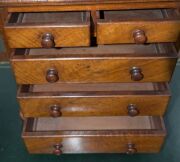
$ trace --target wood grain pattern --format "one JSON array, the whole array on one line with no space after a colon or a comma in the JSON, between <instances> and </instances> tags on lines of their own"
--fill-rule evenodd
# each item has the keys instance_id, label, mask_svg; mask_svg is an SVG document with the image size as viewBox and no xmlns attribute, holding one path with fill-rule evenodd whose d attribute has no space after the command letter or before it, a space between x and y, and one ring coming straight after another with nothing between
<instances>
[{"instance_id":1,"label":"wood grain pattern","mask_svg":"<svg viewBox=\"0 0 180 162\"><path fill-rule=\"evenodd\" d=\"M1 0L0 3L2 6L5 5L23 5L21 6L26 5L35 5L39 4L44 5L59 5L76 4L97 4L106 3L104 4L112 3L116 3L114 4L120 3L124 3L124 1L122 0L116 1L118 0L108 0L110 1L106 0L102 1L98 0L99 1L91 0L80 1L74 0L69 1L63 0L40 0L42 1L36 0L37 1L31 0L20 0L22 1L16 0ZM147 2L145 3L152 2L159 2L159 0L149 0L151 1L143 0L145 1L139 0L127 0L126 3L130 3L135 2L133 3L142 2ZM178 2L178 0L161 0L161 2Z\"/></svg>"},{"instance_id":2,"label":"wood grain pattern","mask_svg":"<svg viewBox=\"0 0 180 162\"><path fill-rule=\"evenodd\" d=\"M33 131L27 128L28 124L25 123L24 129L22 137L23 137L27 148L30 153L45 153L52 154L53 150L53 146L60 143L63 145L62 149L63 153L121 153L126 153L127 149L127 143L134 143L137 149L137 152L141 153L141 152L145 153L159 152L159 151L164 140L165 134L165 129L162 122L159 118L152 118L152 122L157 121L159 126L155 126L155 128L151 130L120 130L98 131L58 131L50 132ZM31 126L32 128L35 126Z\"/></svg>"},{"instance_id":3,"label":"wood grain pattern","mask_svg":"<svg viewBox=\"0 0 180 162\"><path fill-rule=\"evenodd\" d=\"M100 44L107 44L128 43L135 43L133 36L133 32L136 30L140 30L144 31L147 38L147 43L156 42L176 42L179 36L180 32L180 19L178 15L177 16L173 15L173 16L168 15L168 12L165 13L169 16L165 16L162 18L158 18L158 14L156 19L156 16L152 18L154 11L148 12L150 11L145 11L145 13L140 15L137 13L140 12L141 14L141 10L139 11L129 11L129 16L127 11L127 13L123 15L124 12L121 13L121 11L113 13L111 12L105 12L104 16L104 20L100 19L97 23L97 43ZM144 17L143 15L148 16L150 17L148 18ZM123 17L120 17L122 13ZM133 16L137 14L137 17ZM110 14L112 15L108 15L108 13ZM161 11L164 12L166 11Z\"/></svg>"},{"instance_id":4,"label":"wood grain pattern","mask_svg":"<svg viewBox=\"0 0 180 162\"><path fill-rule=\"evenodd\" d=\"M10 22L5 25L5 31L8 42L10 47L13 48L35 48L42 47L41 43L43 34L47 33L51 33L54 37L55 47L59 47L80 46L89 46L90 44L90 25L89 20L88 18L83 21L82 22L83 17L79 16L79 21L75 22L73 20L73 16L71 16L72 22L68 20L70 22L58 22L58 15L48 14L47 13L48 18L47 16L42 14L43 15L39 16L39 20L35 20L37 19L36 14L32 14L30 18L26 20L17 20L20 22ZM37 23L45 19L46 17L47 21L41 23ZM50 17L54 17L57 20L52 21ZM59 16L63 18L61 12ZM68 13L63 15L68 17ZM12 20L11 16L9 16L10 18L8 19ZM26 15L25 13L23 17L27 16Z\"/></svg>"},{"instance_id":5,"label":"wood grain pattern","mask_svg":"<svg viewBox=\"0 0 180 162\"><path fill-rule=\"evenodd\" d=\"M139 112L138 116L149 115L156 115L163 116L164 113L169 100L170 94L168 89L166 85L161 85L155 84L151 86L155 87L151 90L143 84L138 85L131 83L133 84L127 84L127 88L123 83L121 87L119 84L95 84L94 86L87 84L84 85L80 84L72 85L74 84L62 84L52 85L55 90L54 92L50 86L49 88L44 85L38 86L38 90L34 92L34 86L30 87L25 86L21 86L18 91L17 97L24 117L42 117L51 116L51 105L59 105L60 107L61 116L111 116L128 115L128 105L132 104L136 105ZM141 86L142 89L134 88L134 90L130 90L130 86L135 87ZM67 90L63 90L64 87L68 87L69 91ZM116 87L116 90L113 90L112 86ZM80 87L75 89L70 87ZM89 86L91 90L87 91ZM102 87L100 91L97 90ZM162 89L159 87L165 87ZM43 91L39 90L42 89Z\"/></svg>"},{"instance_id":6,"label":"wood grain pattern","mask_svg":"<svg viewBox=\"0 0 180 162\"><path fill-rule=\"evenodd\" d=\"M19 3L19 4L23 3L27 3L31 2L36 3L40 3L44 2L42 3L47 2L47 3L50 2L48 3L56 2L54 3L58 2L62 2L71 3L64 0L1 0L1 3ZM89 2L102 2L98 0L97 1L93 0L85 0L84 3ZM113 3L111 2L117 2L117 0L111 0L107 1L109 0L104 0L104 3L108 2L111 3L109 2ZM141 0L127 0L127 2L133 2L140 1L141 3ZM175 0L161 0L162 2L165 1L177 1ZM73 0L70 2L78 2L77 0ZM158 0L150 0L151 2L156 1L160 1ZM118 1L121 2L125 2L122 0ZM146 0L143 1L146 2Z\"/></svg>"},{"instance_id":7,"label":"wood grain pattern","mask_svg":"<svg viewBox=\"0 0 180 162\"><path fill-rule=\"evenodd\" d=\"M130 142L135 143L138 153L156 153L160 151L161 147L162 144L164 140L163 136L156 136L150 135L145 137L143 136L132 136L124 135L124 137L119 136L101 137L103 136L97 137L79 137L65 138L61 139L61 137L45 137L47 138L39 137L35 138L31 137L23 137L25 142L25 144L29 152L29 153L38 154L52 154L54 149L53 146L56 144L62 143L63 147L62 149L63 153L126 153L127 151L127 146L128 142ZM75 144L78 143L77 145Z\"/></svg>"},{"instance_id":8,"label":"wood grain pattern","mask_svg":"<svg viewBox=\"0 0 180 162\"><path fill-rule=\"evenodd\" d=\"M177 59L177 52L172 44L151 44L144 46L140 45L110 46L88 48L84 48L38 49L18 49L12 56L11 62L15 75L18 84L38 84L38 85L21 85L18 91L18 98L21 108L20 114L24 122L22 137L29 152L37 154L39 153L52 154L55 150L54 145L62 145L61 150L56 150L65 153L127 153L128 149L128 144L133 144L136 153L152 153L159 152L165 138L166 130L162 118L155 116L140 116L143 115L163 115L169 100L170 95L168 85L164 83L134 83L130 72L133 67L135 79L144 78L139 82L165 82L170 81ZM0 0L0 7L5 7L9 13L14 12L16 13L11 15L21 15L14 21L10 15L5 26L5 31L11 48L37 48L42 47L42 34L49 32L51 40L50 43L56 47L70 47L96 45L89 40L91 36L97 37L98 44L134 43L132 36L132 31L138 28L145 31L144 40L147 38L148 42L174 42L178 39L180 31L180 20L176 14L172 14L168 12L161 12L160 17L153 17L153 14L140 14L138 18L132 19L127 16L125 21L114 15L115 19L107 19L107 15L102 19L96 12L106 10L119 10L146 9L180 8L180 0L174 0L74 0ZM30 117L50 117L50 106L55 105L59 105L62 117L60 118L27 118ZM135 104L140 113L138 117L127 117L127 104ZM91 17L82 16L77 20L72 11L91 11ZM67 19L49 11L70 11ZM48 79L52 82L57 80L58 84L49 84ZM48 47L45 39L43 43ZM146 15L151 16L147 20ZM120 83L118 82L131 82L129 83ZM44 85L39 84L48 83Z\"/></svg>"},{"instance_id":9,"label":"wood grain pattern","mask_svg":"<svg viewBox=\"0 0 180 162\"><path fill-rule=\"evenodd\" d=\"M92 4L87 4L82 6L82 1L81 4L74 4L62 5L59 3L58 3L54 5L43 5L41 2L41 5L36 5L36 8L33 6L37 3L33 4L35 3L26 5L28 4L6 4L7 7L8 5L8 11L11 12L35 12L38 10L39 12L46 11L82 11L87 10L85 11L98 10L111 10L130 9L138 9L161 8L177 8L180 6L180 2L178 1L167 1L161 2L151 2L149 1L145 3L143 2L135 2L133 3L129 2L129 4L126 0L126 3L118 3L121 1L117 1L117 3L106 3Z\"/></svg>"},{"instance_id":10,"label":"wood grain pattern","mask_svg":"<svg viewBox=\"0 0 180 162\"><path fill-rule=\"evenodd\" d=\"M12 57L11 64L13 68L17 83L20 84L38 84L47 83L46 76L47 70L51 68L55 68L59 75L59 79L57 82L61 83L66 82L77 83L81 83L120 82L135 82L131 78L130 71L132 67L137 67L141 68L144 78L140 82L165 82L171 80L172 73L176 63L176 55L173 51L169 53L165 51L158 55L157 53L148 54L144 53L139 48L140 53L136 53L137 48L133 49L128 44L129 51L135 51L136 54L123 54L124 49L120 48L122 46L115 50L111 47L103 49L105 47L101 47L98 51L98 47L94 47L91 52L91 48L86 48L86 50L81 48L77 50L76 49L70 50L70 53L68 55L68 51L62 49L54 51L54 54L39 55L34 52L29 52L34 54L29 56L27 52L25 56L16 54ZM59 51L59 55L55 53ZM79 52L81 54L75 54ZM42 51L38 53L43 53ZM151 53L151 51L148 52Z\"/></svg>"}]
</instances>

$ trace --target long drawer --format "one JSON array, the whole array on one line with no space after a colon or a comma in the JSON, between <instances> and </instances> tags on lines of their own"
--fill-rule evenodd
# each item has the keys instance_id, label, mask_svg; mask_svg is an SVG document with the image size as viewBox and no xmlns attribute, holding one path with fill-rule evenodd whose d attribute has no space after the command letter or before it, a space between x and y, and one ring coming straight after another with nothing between
<instances>
[{"instance_id":1,"label":"long drawer","mask_svg":"<svg viewBox=\"0 0 180 162\"><path fill-rule=\"evenodd\" d=\"M85 48L72 48L50 49L17 49L12 56L11 61L15 76L18 84L30 84L55 83L100 83L105 82L107 83L114 82L165 82L170 81L177 59L177 53L175 48L172 44L168 44L163 44L135 45L113 45L101 46Z\"/></svg>"},{"instance_id":2,"label":"long drawer","mask_svg":"<svg viewBox=\"0 0 180 162\"><path fill-rule=\"evenodd\" d=\"M126 117L76 117L51 118L30 118L25 121L22 136L27 148L30 153L41 154L54 154L59 155L63 153L125 153L129 154L138 153L154 153L159 151L166 135L166 131L162 119L158 117L149 117L145 116L143 117L134 117L136 118Z\"/></svg>"},{"instance_id":3,"label":"long drawer","mask_svg":"<svg viewBox=\"0 0 180 162\"><path fill-rule=\"evenodd\" d=\"M61 47L84 46L90 46L90 14L87 12L40 12L38 13L34 12L32 13L10 13L4 28L8 43L11 48L37 48L44 47L42 48Z\"/></svg>"},{"instance_id":4,"label":"long drawer","mask_svg":"<svg viewBox=\"0 0 180 162\"><path fill-rule=\"evenodd\" d=\"M152 115L163 116L167 106L170 96L168 84L162 83L125 83L117 84L119 83L99 84L62 84L57 84L33 85L26 85L20 86L18 92L17 97L24 117L45 117L82 116L116 116L120 115L133 117L136 116Z\"/></svg>"},{"instance_id":5,"label":"long drawer","mask_svg":"<svg viewBox=\"0 0 180 162\"><path fill-rule=\"evenodd\" d=\"M176 42L179 36L180 32L180 14L178 10L170 9L148 9L146 10L132 10L110 11L102 11L100 14L100 18L97 22L97 43L100 44L107 44L128 43L141 43L164 42Z\"/></svg>"}]
</instances>

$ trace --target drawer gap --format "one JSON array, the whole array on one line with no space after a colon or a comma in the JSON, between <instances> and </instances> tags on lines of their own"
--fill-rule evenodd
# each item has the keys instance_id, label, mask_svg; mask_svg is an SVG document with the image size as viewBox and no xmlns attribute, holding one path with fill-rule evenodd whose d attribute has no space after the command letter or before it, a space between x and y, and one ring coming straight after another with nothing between
<instances>
[{"instance_id":1,"label":"drawer gap","mask_svg":"<svg viewBox=\"0 0 180 162\"><path fill-rule=\"evenodd\" d=\"M162 11L161 9L162 15L163 13L164 18L178 18L179 17L180 19L180 14L178 9L163 9Z\"/></svg>"},{"instance_id":2,"label":"drawer gap","mask_svg":"<svg viewBox=\"0 0 180 162\"><path fill-rule=\"evenodd\" d=\"M119 56L141 56L146 57L153 56L170 56L175 57L177 56L177 52L173 44L169 43L161 43L157 44L139 45L134 44L130 44L112 45L100 45L96 47L90 47L74 48L70 48L50 49L16 49L14 55L15 56L24 56L22 55L29 57L43 56L58 57L62 58L65 57L65 58L72 57L95 57L102 56L106 57Z\"/></svg>"},{"instance_id":3,"label":"drawer gap","mask_svg":"<svg viewBox=\"0 0 180 162\"><path fill-rule=\"evenodd\" d=\"M78 84L80 83L72 84L68 83L64 84L58 83L59 84L55 84L35 85L22 85L18 90L18 98L25 98L39 96L43 95L44 96L62 96L66 97L71 96L81 97L86 96L86 97L95 96L103 96L110 97L108 96L129 95L159 95L170 96L170 91L169 87L167 83L114 83L102 84L104 83L96 84Z\"/></svg>"},{"instance_id":4,"label":"drawer gap","mask_svg":"<svg viewBox=\"0 0 180 162\"><path fill-rule=\"evenodd\" d=\"M128 20L154 20L156 19L161 20L167 18L177 19L179 17L178 15L178 11L174 9L152 9L142 10L137 9L133 10L125 10L107 11L100 11L100 19L103 19L107 21L114 21L119 20L117 21L123 20L121 21Z\"/></svg>"},{"instance_id":5,"label":"drawer gap","mask_svg":"<svg viewBox=\"0 0 180 162\"><path fill-rule=\"evenodd\" d=\"M161 123L161 118L157 117L148 116L134 117L124 117L126 116L113 117L109 116L111 117L71 117L51 118L46 117L44 118L34 118L34 120L31 118L27 120L28 125L32 125L30 126L25 128L26 132L36 132L57 131L87 131L92 130L90 131L95 131L118 130L116 131L130 130L134 131L139 130L139 132L145 130L164 130L164 126L162 122Z\"/></svg>"},{"instance_id":6,"label":"drawer gap","mask_svg":"<svg viewBox=\"0 0 180 162\"><path fill-rule=\"evenodd\" d=\"M10 13L9 19L8 22L10 24L15 23L19 25L22 24L46 24L50 23L67 24L76 24L86 23L89 19L89 13L85 12L81 11L83 12L43 12L45 13L41 12L23 13Z\"/></svg>"},{"instance_id":7,"label":"drawer gap","mask_svg":"<svg viewBox=\"0 0 180 162\"><path fill-rule=\"evenodd\" d=\"M61 83L63 84L57 83L59 84L55 84L37 85L33 85L31 89L31 92L59 92L57 91L66 92L87 92L92 92L101 91L105 92L112 91L134 91L163 91L167 90L166 83L116 83L102 84L104 83L98 84L77 84L79 83L73 84L68 83L66 84Z\"/></svg>"}]
</instances>

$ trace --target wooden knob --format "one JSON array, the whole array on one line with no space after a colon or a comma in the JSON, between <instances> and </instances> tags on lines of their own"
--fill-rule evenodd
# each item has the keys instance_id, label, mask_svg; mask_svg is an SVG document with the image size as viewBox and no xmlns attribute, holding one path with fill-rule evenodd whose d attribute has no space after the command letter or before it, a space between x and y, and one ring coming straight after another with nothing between
<instances>
[{"instance_id":1,"label":"wooden knob","mask_svg":"<svg viewBox=\"0 0 180 162\"><path fill-rule=\"evenodd\" d=\"M50 69L48 69L46 75L46 80L50 83L54 83L58 81L59 80L58 71L56 69L52 68Z\"/></svg>"},{"instance_id":2,"label":"wooden knob","mask_svg":"<svg viewBox=\"0 0 180 162\"><path fill-rule=\"evenodd\" d=\"M135 43L140 44L142 44L146 43L147 39L145 32L142 30L136 29L138 30L133 31L133 36Z\"/></svg>"},{"instance_id":3,"label":"wooden knob","mask_svg":"<svg viewBox=\"0 0 180 162\"><path fill-rule=\"evenodd\" d=\"M135 81L139 81L143 79L144 77L144 76L141 69L138 67L132 67L130 71L131 76L131 80Z\"/></svg>"},{"instance_id":4,"label":"wooden knob","mask_svg":"<svg viewBox=\"0 0 180 162\"><path fill-rule=\"evenodd\" d=\"M137 116L139 113L139 111L136 105L134 104L129 104L127 107L128 111L128 115L132 117Z\"/></svg>"},{"instance_id":5,"label":"wooden knob","mask_svg":"<svg viewBox=\"0 0 180 162\"><path fill-rule=\"evenodd\" d=\"M53 154L58 155L58 156L62 154L62 149L61 151L62 145L63 144L55 144L54 147Z\"/></svg>"},{"instance_id":6,"label":"wooden knob","mask_svg":"<svg viewBox=\"0 0 180 162\"><path fill-rule=\"evenodd\" d=\"M43 48L50 48L55 47L55 44L53 35L49 33L45 33L44 35L43 33L41 44Z\"/></svg>"},{"instance_id":7,"label":"wooden knob","mask_svg":"<svg viewBox=\"0 0 180 162\"><path fill-rule=\"evenodd\" d=\"M50 115L53 117L58 117L62 115L61 111L59 110L61 110L60 106L56 105L52 105L51 107L50 105Z\"/></svg>"},{"instance_id":8,"label":"wooden knob","mask_svg":"<svg viewBox=\"0 0 180 162\"><path fill-rule=\"evenodd\" d=\"M130 155L137 153L137 148L136 150L135 144L129 143L127 146L127 152L125 153L130 154L132 154Z\"/></svg>"}]
</instances>

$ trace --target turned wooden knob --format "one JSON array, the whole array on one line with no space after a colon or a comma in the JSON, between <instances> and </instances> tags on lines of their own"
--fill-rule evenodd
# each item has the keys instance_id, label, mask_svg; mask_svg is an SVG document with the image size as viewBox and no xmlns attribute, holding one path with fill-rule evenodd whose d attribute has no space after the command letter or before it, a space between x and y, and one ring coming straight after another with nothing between
<instances>
[{"instance_id":1,"label":"turned wooden knob","mask_svg":"<svg viewBox=\"0 0 180 162\"><path fill-rule=\"evenodd\" d=\"M61 155L62 153L62 149L61 151L62 145L63 144L55 144L54 147L53 154L57 155Z\"/></svg>"},{"instance_id":2,"label":"turned wooden knob","mask_svg":"<svg viewBox=\"0 0 180 162\"><path fill-rule=\"evenodd\" d=\"M144 77L144 76L141 69L138 67L132 67L130 71L131 76L131 80L135 81L139 81L143 79Z\"/></svg>"},{"instance_id":3,"label":"turned wooden knob","mask_svg":"<svg viewBox=\"0 0 180 162\"><path fill-rule=\"evenodd\" d=\"M143 44L146 43L147 39L145 32L142 30L138 30L140 29L133 31L133 36L135 43L139 44Z\"/></svg>"},{"instance_id":4,"label":"turned wooden knob","mask_svg":"<svg viewBox=\"0 0 180 162\"><path fill-rule=\"evenodd\" d=\"M50 48L55 47L55 44L53 35L49 33L45 33L44 35L43 33L41 44L43 48Z\"/></svg>"},{"instance_id":5,"label":"turned wooden knob","mask_svg":"<svg viewBox=\"0 0 180 162\"><path fill-rule=\"evenodd\" d=\"M50 69L48 69L46 73L46 80L50 83L54 83L58 81L59 80L58 71L56 69L52 68Z\"/></svg>"},{"instance_id":6,"label":"turned wooden knob","mask_svg":"<svg viewBox=\"0 0 180 162\"><path fill-rule=\"evenodd\" d=\"M136 150L135 144L129 143L127 146L127 152L125 153L129 154L133 154L137 153L137 148Z\"/></svg>"},{"instance_id":7,"label":"turned wooden knob","mask_svg":"<svg viewBox=\"0 0 180 162\"><path fill-rule=\"evenodd\" d=\"M129 104L127 107L128 111L128 115L132 117L137 116L139 113L139 111L136 105L134 104Z\"/></svg>"},{"instance_id":8,"label":"turned wooden knob","mask_svg":"<svg viewBox=\"0 0 180 162\"><path fill-rule=\"evenodd\" d=\"M56 105L52 105L51 107L50 105L50 115L53 117L58 117L62 115L60 106Z\"/></svg>"}]
</instances>

